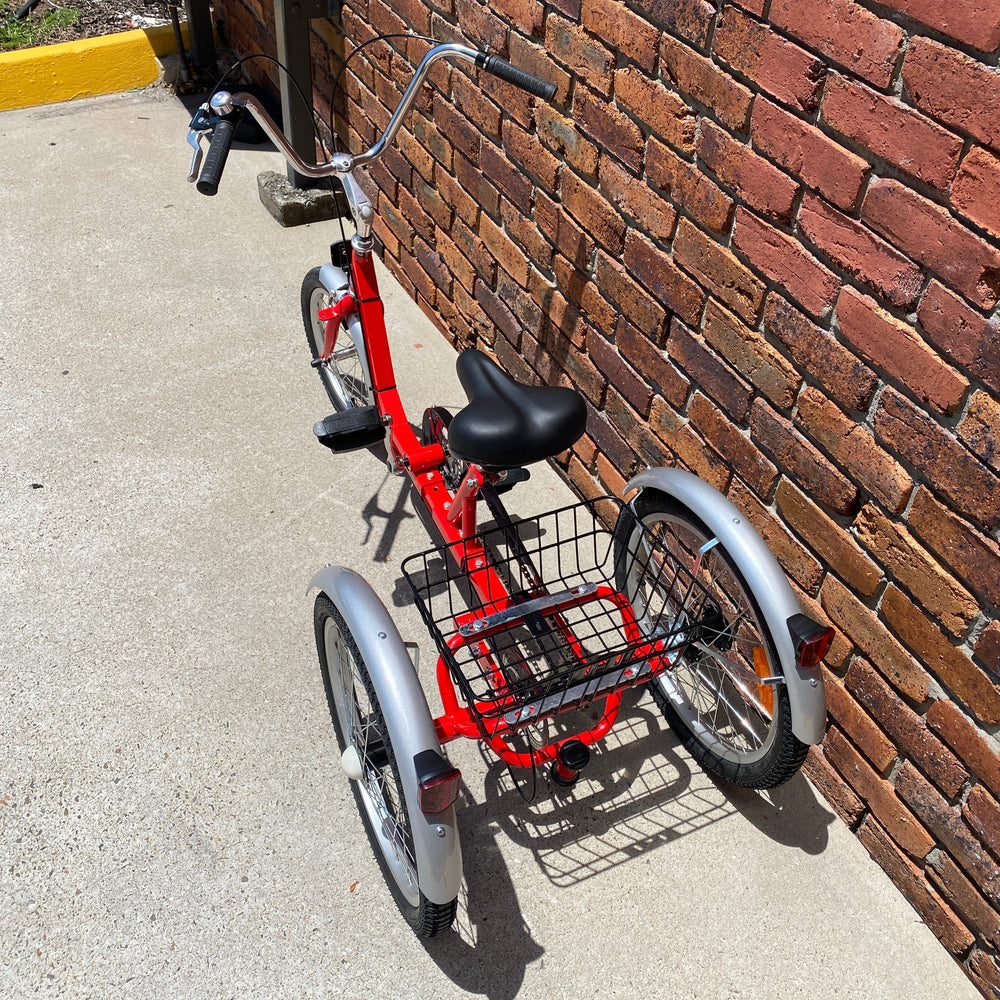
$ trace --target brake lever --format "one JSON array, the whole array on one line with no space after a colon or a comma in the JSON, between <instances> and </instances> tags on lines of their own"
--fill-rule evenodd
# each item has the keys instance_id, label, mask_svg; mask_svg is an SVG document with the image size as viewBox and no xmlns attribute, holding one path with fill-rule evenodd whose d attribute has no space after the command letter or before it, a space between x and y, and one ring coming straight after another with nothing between
<instances>
[{"instance_id":1,"label":"brake lever","mask_svg":"<svg viewBox=\"0 0 1000 1000\"><path fill-rule=\"evenodd\" d=\"M189 174L187 180L192 183L197 180L200 170L204 153L201 143L202 138L211 134L211 129L198 130L193 128L188 131L187 140L188 144L191 145L194 151Z\"/></svg>"}]
</instances>

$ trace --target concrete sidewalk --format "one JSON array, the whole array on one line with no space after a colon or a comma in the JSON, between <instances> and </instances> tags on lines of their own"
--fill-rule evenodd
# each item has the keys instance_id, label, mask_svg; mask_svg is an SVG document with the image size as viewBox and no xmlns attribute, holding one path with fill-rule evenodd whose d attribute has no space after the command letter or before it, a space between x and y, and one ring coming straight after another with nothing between
<instances>
[{"instance_id":1,"label":"concrete sidewalk","mask_svg":"<svg viewBox=\"0 0 1000 1000\"><path fill-rule=\"evenodd\" d=\"M166 93L148 92L0 114L0 579L4 654L0 669L0 991L5 997L278 998L687 998L965 998L979 995L861 846L802 776L767 797L716 787L679 749L647 697L636 698L571 799L558 807L544 791L529 806L472 743L449 747L471 790L461 813L467 885L455 931L425 947L410 934L383 885L341 772L313 646L308 579L326 561L345 563L365 575L397 616L404 639L421 642L420 674L432 688L434 656L400 582L400 558L430 545L406 486L364 452L336 458L313 442L312 422L330 410L308 356L297 310L300 277L325 258L336 224L282 231L255 198L256 172L278 167L274 153L235 151L218 197L202 199L187 182L186 110ZM412 420L430 403L461 406L450 347L398 288L385 282L396 364ZM550 470L536 468L516 505L536 513L568 500L568 491Z\"/></svg>"}]
</instances>

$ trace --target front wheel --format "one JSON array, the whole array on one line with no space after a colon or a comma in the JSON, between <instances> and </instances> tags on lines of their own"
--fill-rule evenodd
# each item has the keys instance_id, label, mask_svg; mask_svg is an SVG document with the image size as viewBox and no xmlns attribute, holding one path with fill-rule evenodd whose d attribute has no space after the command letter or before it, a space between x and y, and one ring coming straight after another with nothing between
<instances>
[{"instance_id":1,"label":"front wheel","mask_svg":"<svg viewBox=\"0 0 1000 1000\"><path fill-rule=\"evenodd\" d=\"M391 736L373 684L361 652L340 612L326 594L318 594L314 608L315 635L328 703L341 750L355 750L362 776L350 782L371 846L394 899L402 913L419 938L429 938L447 929L455 918L457 899L441 905L428 900L420 890L410 818Z\"/></svg>"},{"instance_id":2,"label":"front wheel","mask_svg":"<svg viewBox=\"0 0 1000 1000\"><path fill-rule=\"evenodd\" d=\"M335 348L327 364L319 366L318 370L329 397L337 411L373 405L374 399L370 386L371 382L362 345L357 344L349 322L344 322L338 332ZM313 360L318 362L325 344L325 322L318 317L318 313L333 303L330 294L319 278L321 268L316 267L309 271L303 280L300 299L305 332Z\"/></svg>"},{"instance_id":3,"label":"front wheel","mask_svg":"<svg viewBox=\"0 0 1000 1000\"><path fill-rule=\"evenodd\" d=\"M651 682L652 694L670 726L686 749L706 770L733 784L756 789L773 788L796 774L809 748L792 734L790 706L775 645L757 601L732 558L697 515L673 497L654 489L645 490L621 514L614 535L616 584L630 602L641 628L668 622L684 637L675 666ZM685 584L693 574L698 585L692 595Z\"/></svg>"}]
</instances>

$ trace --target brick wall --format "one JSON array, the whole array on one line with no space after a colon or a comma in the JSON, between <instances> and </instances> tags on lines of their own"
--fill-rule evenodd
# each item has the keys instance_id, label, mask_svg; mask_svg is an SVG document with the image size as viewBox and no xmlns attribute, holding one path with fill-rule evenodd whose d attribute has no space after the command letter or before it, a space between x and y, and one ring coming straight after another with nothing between
<instances>
[{"instance_id":1,"label":"brick wall","mask_svg":"<svg viewBox=\"0 0 1000 1000\"><path fill-rule=\"evenodd\" d=\"M486 45L557 84L557 100L546 106L493 78L440 64L397 145L369 174L385 262L455 345L482 345L521 378L574 384L589 401L588 434L562 462L567 479L583 494L617 490L644 464L681 464L723 489L760 529L809 608L840 631L827 674L831 727L822 749L809 757L809 775L984 994L1000 997L1000 686L1000 545L1000 455L996 428L1000 412L1000 69L1000 7L992 0L749 0L718 4L700 0L394 0L344 0L341 36L326 22L315 22L316 104L325 111L342 56L378 33L413 31ZM353 150L369 143L385 122L426 43L396 40L372 44L352 65L338 128ZM216 0L215 7L237 47L270 50L271 5L252 0Z\"/></svg>"}]
</instances>

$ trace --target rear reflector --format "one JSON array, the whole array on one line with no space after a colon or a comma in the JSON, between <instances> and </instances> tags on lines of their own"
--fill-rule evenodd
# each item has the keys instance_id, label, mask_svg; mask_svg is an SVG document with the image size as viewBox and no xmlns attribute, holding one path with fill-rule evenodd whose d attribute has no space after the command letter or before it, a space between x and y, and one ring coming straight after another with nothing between
<instances>
[{"instance_id":1,"label":"rear reflector","mask_svg":"<svg viewBox=\"0 0 1000 1000\"><path fill-rule=\"evenodd\" d=\"M419 786L419 802L421 811L426 814L438 813L450 807L458 798L461 788L461 772L456 768L451 768L449 771L421 782Z\"/></svg>"},{"instance_id":2,"label":"rear reflector","mask_svg":"<svg viewBox=\"0 0 1000 1000\"><path fill-rule=\"evenodd\" d=\"M419 806L422 812L426 814L438 813L452 806L459 796L461 789L461 772L451 765L438 751L428 749L417 753L413 759L418 784Z\"/></svg>"},{"instance_id":3,"label":"rear reflector","mask_svg":"<svg viewBox=\"0 0 1000 1000\"><path fill-rule=\"evenodd\" d=\"M801 613L789 618L787 623L794 647L797 665L801 668L805 669L818 667L829 650L835 634L833 629L816 622Z\"/></svg>"}]
</instances>

